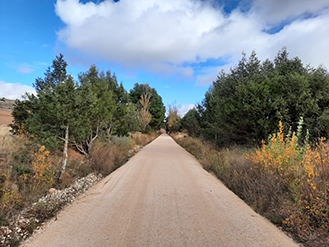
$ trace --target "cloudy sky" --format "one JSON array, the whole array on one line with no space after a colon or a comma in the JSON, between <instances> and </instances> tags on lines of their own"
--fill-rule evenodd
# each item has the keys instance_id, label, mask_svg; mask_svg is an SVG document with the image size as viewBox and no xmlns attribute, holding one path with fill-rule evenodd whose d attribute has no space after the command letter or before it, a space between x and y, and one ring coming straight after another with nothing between
<instances>
[{"instance_id":1,"label":"cloudy sky","mask_svg":"<svg viewBox=\"0 0 329 247\"><path fill-rule=\"evenodd\" d=\"M0 97L19 98L25 91L34 92L32 85L37 77L41 77L57 54L62 53L69 66L68 71L74 76L89 69L90 65L95 64L101 70L110 70L116 73L119 80L123 82L124 87L129 91L135 83L147 83L157 90L166 105L176 101L182 114L195 104L202 101L205 93L221 69L227 70L237 64L243 51L249 56L254 49L261 60L268 58L272 60L280 49L286 46L291 58L297 56L305 63L316 67L321 64L329 69L329 0L168 0L57 0L0 0Z\"/></svg>"}]
</instances>

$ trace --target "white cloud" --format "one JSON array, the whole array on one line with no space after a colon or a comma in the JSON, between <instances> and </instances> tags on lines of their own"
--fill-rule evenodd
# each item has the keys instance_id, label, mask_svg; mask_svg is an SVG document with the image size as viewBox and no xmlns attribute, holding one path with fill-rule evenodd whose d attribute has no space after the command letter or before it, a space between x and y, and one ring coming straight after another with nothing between
<instances>
[{"instance_id":1,"label":"white cloud","mask_svg":"<svg viewBox=\"0 0 329 247\"><path fill-rule=\"evenodd\" d=\"M26 74L32 73L32 72L36 70L28 67L26 67L22 66L18 68L16 72Z\"/></svg>"},{"instance_id":2,"label":"white cloud","mask_svg":"<svg viewBox=\"0 0 329 247\"><path fill-rule=\"evenodd\" d=\"M215 68L211 69L207 74L204 75L201 75L197 77L197 81L196 85L199 86L205 86L209 85L216 80L217 76L219 73L219 69Z\"/></svg>"},{"instance_id":3,"label":"white cloud","mask_svg":"<svg viewBox=\"0 0 329 247\"><path fill-rule=\"evenodd\" d=\"M196 85L199 86L205 86L209 85L214 81L218 78L217 77L221 71L229 72L230 68L235 66L236 65L231 62L231 63L221 66L211 66L202 68L202 69L200 73L196 78Z\"/></svg>"},{"instance_id":4,"label":"white cloud","mask_svg":"<svg viewBox=\"0 0 329 247\"><path fill-rule=\"evenodd\" d=\"M8 99L22 99L22 94L23 96L26 92L35 94L35 91L33 87L25 85L23 85L19 83L7 83L4 81L0 80L0 97L4 97Z\"/></svg>"},{"instance_id":5,"label":"white cloud","mask_svg":"<svg viewBox=\"0 0 329 247\"><path fill-rule=\"evenodd\" d=\"M193 50L198 51L202 45L202 40L206 41L209 34L224 21L223 16L218 19L216 10L207 5L197 1L183 0L149 1L151 0L135 1L122 0L118 2L108 1L101 2L97 5L92 3L83 4L76 0L70 0L66 1L58 0L56 6L56 12L67 25L67 28L62 30L58 33L59 39L65 42L69 47L77 49L90 55L94 55L119 62L132 66L137 66L141 64L151 64L155 62L160 64L167 63L179 64L187 60L194 61L197 55L204 59L209 55L203 57L203 54L196 54ZM207 54L209 50L205 48L203 53Z\"/></svg>"},{"instance_id":6,"label":"white cloud","mask_svg":"<svg viewBox=\"0 0 329 247\"><path fill-rule=\"evenodd\" d=\"M182 117L191 109L195 107L195 105L194 104L190 104L184 105L186 104L180 104L178 107L178 115Z\"/></svg>"},{"instance_id":7,"label":"white cloud","mask_svg":"<svg viewBox=\"0 0 329 247\"><path fill-rule=\"evenodd\" d=\"M273 40L273 47L277 47L275 48L278 49L283 46L287 46L289 52L292 57L297 56L305 63L309 63L313 66L317 66L323 64L328 67L329 63L329 51L327 48L329 41L329 10L327 13L323 15L313 19L308 19L296 21L285 27L280 33L276 34Z\"/></svg>"},{"instance_id":8,"label":"white cloud","mask_svg":"<svg viewBox=\"0 0 329 247\"><path fill-rule=\"evenodd\" d=\"M206 85L211 83L216 77L221 68L215 65L204 70L200 74L191 67L182 66L187 63L205 62L210 58L230 57L225 69L235 65L241 57L241 51L246 52L248 56L255 49L261 61L267 58L273 59L282 46L286 46L291 56L299 56L304 63L310 63L315 67L322 63L329 68L329 56L327 46L329 39L329 4L328 0L311 1L307 0L254 0L253 5L248 12L242 12L236 8L230 15L223 13L222 9L211 5L212 1L184 0L121 0L117 2L106 0L97 4L90 2L84 4L76 0L58 0L56 4L56 13L67 26L58 32L58 39L65 43L75 56L79 56L77 51L83 52L81 57L88 56L104 61L111 61L132 69L143 68L148 71L158 73L167 76L178 74L189 79L196 78L198 85ZM279 32L272 35L263 31L288 20L287 25Z\"/></svg>"},{"instance_id":9,"label":"white cloud","mask_svg":"<svg viewBox=\"0 0 329 247\"><path fill-rule=\"evenodd\" d=\"M277 24L284 21L290 21L296 18L301 17L299 18L307 17L311 15L316 15L321 14L321 11L325 8L329 8L329 4L328 0L312 0L314 1L306 0L265 0L267 1L261 0L254 0L254 4L251 11L255 13L258 17L260 19L265 22L269 24Z\"/></svg>"}]
</instances>

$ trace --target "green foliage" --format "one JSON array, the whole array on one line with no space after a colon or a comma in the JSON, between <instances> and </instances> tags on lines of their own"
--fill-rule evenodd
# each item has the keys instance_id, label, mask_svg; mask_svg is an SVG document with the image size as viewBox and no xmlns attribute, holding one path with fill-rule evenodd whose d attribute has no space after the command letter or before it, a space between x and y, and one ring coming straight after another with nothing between
<instances>
[{"instance_id":1,"label":"green foliage","mask_svg":"<svg viewBox=\"0 0 329 247\"><path fill-rule=\"evenodd\" d=\"M36 95L30 94L25 94L25 100L21 101L17 100L13 113L15 121L12 126L13 132L18 134L23 131L26 134L33 136L36 142L45 146L50 151L61 149L64 141L64 150L66 150L69 143L74 146L82 153L90 157L92 154L92 146L95 139L101 135L110 138L110 135L127 136L129 131L139 131L141 127L138 120L140 118L137 104L143 91L144 85L140 85L136 84L134 90L130 91L135 98L129 102L129 95L124 88L122 84L117 82L116 76L109 71L105 72L100 72L94 64L87 72L79 74L79 81L75 82L71 76L66 73L67 64L64 59L61 53L53 62L51 67L48 68L43 79L38 77L34 86L36 90ZM150 112L155 116L151 120L152 128L158 128L163 122L165 109L161 98L157 93L155 89L150 88ZM63 159L63 168L65 163Z\"/></svg>"},{"instance_id":2,"label":"green foliage","mask_svg":"<svg viewBox=\"0 0 329 247\"><path fill-rule=\"evenodd\" d=\"M56 58L53 62L52 66L48 68L45 74L45 79L39 78L36 79L36 83L34 84L33 85L36 90L38 94L45 90L47 88L53 89L60 83L66 80L68 76L67 73L66 68L68 64L67 63L64 59L64 57L61 53L58 57L57 55Z\"/></svg>"},{"instance_id":3,"label":"green foliage","mask_svg":"<svg viewBox=\"0 0 329 247\"><path fill-rule=\"evenodd\" d=\"M157 91L153 88L150 87L149 90L151 94L151 96L150 100L151 104L149 110L149 111L152 116L151 120L149 124L150 125L152 129L158 129L163 125L165 117L165 114L166 110L162 100L161 96L158 95ZM137 105L141 97L142 94L143 96L144 89L147 84L140 84L136 83L133 89L131 89L129 94L131 102Z\"/></svg>"},{"instance_id":4,"label":"green foliage","mask_svg":"<svg viewBox=\"0 0 329 247\"><path fill-rule=\"evenodd\" d=\"M186 130L190 136L193 136L198 137L200 134L201 129L200 124L200 116L196 108L192 108L194 109L190 109L181 120L180 122L181 126L181 129Z\"/></svg>"},{"instance_id":5,"label":"green foliage","mask_svg":"<svg viewBox=\"0 0 329 247\"><path fill-rule=\"evenodd\" d=\"M14 117L15 121L15 123L14 124L10 124L11 129L12 128L11 132L14 134L17 134L17 131L23 127L23 122L24 124L25 120L29 118L31 114L28 110L32 108L31 101L22 101L18 99L16 99L14 108L12 112L12 116ZM22 97L28 97L28 95L26 95Z\"/></svg>"},{"instance_id":6,"label":"green foliage","mask_svg":"<svg viewBox=\"0 0 329 247\"><path fill-rule=\"evenodd\" d=\"M52 66L48 68L44 79L37 78L34 87L36 88L37 94L33 95L26 94L23 102L17 101L14 110L15 114L14 116L15 122L13 127L17 129L23 125L26 131L36 137L36 140L40 143L47 145L47 148L51 148L58 149L60 145L60 138L62 135L62 130L61 126L67 123L69 118L74 118L73 113L76 109L72 109L76 107L77 102L74 102L76 93L76 88L72 78L66 74L67 63L63 60L63 55L61 55L56 57Z\"/></svg>"},{"instance_id":7,"label":"green foliage","mask_svg":"<svg viewBox=\"0 0 329 247\"><path fill-rule=\"evenodd\" d=\"M136 105L131 102L129 102L127 106L127 112L125 116L124 117L124 122L126 126L126 128L130 131L140 131L141 127L140 128L139 118L139 114Z\"/></svg>"},{"instance_id":8,"label":"green foliage","mask_svg":"<svg viewBox=\"0 0 329 247\"><path fill-rule=\"evenodd\" d=\"M152 116L152 118L150 124L151 128L155 129L159 129L162 124L164 123L165 115L166 110L162 100L161 96L158 95L156 90L151 88L151 93L152 93L150 101L151 101L151 105L149 110Z\"/></svg>"},{"instance_id":9,"label":"green foliage","mask_svg":"<svg viewBox=\"0 0 329 247\"><path fill-rule=\"evenodd\" d=\"M329 78L328 72L322 67L315 69L308 66L304 66L298 57L289 59L288 53L284 47L277 55L273 62L267 59L262 64L253 51L248 60L245 53L236 67L231 69L229 73L221 72L217 79L209 89L201 105L198 105L197 110L201 117L200 123L203 135L220 145L239 144L258 144L270 134L277 130L276 122L282 121L285 127L292 126L292 130L296 130L300 116L304 117L305 127L310 130L310 137L313 141L321 136L329 137L328 128Z\"/></svg>"},{"instance_id":10,"label":"green foliage","mask_svg":"<svg viewBox=\"0 0 329 247\"><path fill-rule=\"evenodd\" d=\"M130 131L129 126L127 122L126 116L128 113L128 104L127 106L129 96L127 92L123 86L121 82L119 85L115 74L112 75L110 71L107 71L105 77L103 72L101 74L101 78L105 79L108 85L108 89L111 90L113 99L112 119L108 124L109 131L108 136L111 134L122 135L127 135L128 131Z\"/></svg>"},{"instance_id":11,"label":"green foliage","mask_svg":"<svg viewBox=\"0 0 329 247\"><path fill-rule=\"evenodd\" d=\"M9 225L9 221L7 220L5 216L1 215L0 218L0 226L8 226Z\"/></svg>"},{"instance_id":12,"label":"green foliage","mask_svg":"<svg viewBox=\"0 0 329 247\"><path fill-rule=\"evenodd\" d=\"M16 174L15 173L19 176L26 174L30 174L32 173L32 169L28 167L24 167L16 163L12 166L12 174Z\"/></svg>"},{"instance_id":13,"label":"green foliage","mask_svg":"<svg viewBox=\"0 0 329 247\"><path fill-rule=\"evenodd\" d=\"M110 144L118 146L120 146L124 147L128 149L130 148L130 138L126 136L112 136L110 140Z\"/></svg>"},{"instance_id":14,"label":"green foliage","mask_svg":"<svg viewBox=\"0 0 329 247\"><path fill-rule=\"evenodd\" d=\"M23 239L21 239L17 237L12 238L14 239L9 239L9 242L10 246L11 246L16 247L14 246L19 246L22 240Z\"/></svg>"},{"instance_id":15,"label":"green foliage","mask_svg":"<svg viewBox=\"0 0 329 247\"><path fill-rule=\"evenodd\" d=\"M47 149L52 151L57 150L62 148L61 143L63 142L56 136L54 136L50 135L46 137L38 140L38 143L47 147Z\"/></svg>"}]
</instances>

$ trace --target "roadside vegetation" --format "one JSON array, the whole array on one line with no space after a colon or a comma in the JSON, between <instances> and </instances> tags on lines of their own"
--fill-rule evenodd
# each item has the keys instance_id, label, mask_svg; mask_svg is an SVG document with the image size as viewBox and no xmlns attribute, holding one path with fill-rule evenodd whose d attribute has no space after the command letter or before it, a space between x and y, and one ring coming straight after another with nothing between
<instances>
[{"instance_id":1,"label":"roadside vegetation","mask_svg":"<svg viewBox=\"0 0 329 247\"><path fill-rule=\"evenodd\" d=\"M132 156L144 146L156 138L160 133L160 128L164 126L165 110L162 99L157 93L155 89L146 84L135 84L134 88L128 93L117 81L116 76L109 71L101 72L93 65L87 72L79 74L78 82L74 80L66 71L67 64L61 54L53 62L52 66L47 69L44 78L37 78L35 83L36 95L30 94L24 95L24 100L16 100L12 113L15 121L10 125L12 135L0 136L0 220L1 234L6 235L5 240L0 239L2 246L17 246L21 240L18 236L14 236L10 228L14 227L14 216L24 209L28 208L40 198L54 191L67 188L75 181L92 173L105 176L121 166ZM35 220L29 231L30 233L44 221L55 215L62 205L52 205L51 212L46 206L30 212ZM20 229L20 233L27 229Z\"/></svg>"},{"instance_id":2,"label":"roadside vegetation","mask_svg":"<svg viewBox=\"0 0 329 247\"><path fill-rule=\"evenodd\" d=\"M309 65L304 66L298 57L289 60L286 49L282 49L272 63L269 59L261 63L253 51L248 60L244 54L239 64L228 73L221 72L206 94L204 100L182 118L176 117L177 109L171 107L173 112L167 120L168 129L172 129L172 135L178 143L200 160L204 168L213 173L228 187L255 210L292 235L295 240L307 246L329 246L329 204L328 200L329 170L329 145L327 141L328 136L329 76L328 71L322 67L315 69Z\"/></svg>"}]
</instances>

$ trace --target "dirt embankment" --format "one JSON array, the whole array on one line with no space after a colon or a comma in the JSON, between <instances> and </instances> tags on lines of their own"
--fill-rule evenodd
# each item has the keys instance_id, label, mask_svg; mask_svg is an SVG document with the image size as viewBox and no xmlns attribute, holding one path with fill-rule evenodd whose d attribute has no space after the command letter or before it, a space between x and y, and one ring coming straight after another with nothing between
<instances>
[{"instance_id":1,"label":"dirt embankment","mask_svg":"<svg viewBox=\"0 0 329 247\"><path fill-rule=\"evenodd\" d=\"M12 123L13 119L12 115L11 114L12 111L7 109L1 109L0 107L0 136L10 135L8 134L10 134L9 129L10 131L10 127L7 126Z\"/></svg>"},{"instance_id":2,"label":"dirt embankment","mask_svg":"<svg viewBox=\"0 0 329 247\"><path fill-rule=\"evenodd\" d=\"M2 128L7 126L12 123L13 119L12 115L11 114L12 110L14 107L15 102L16 101L3 98L0 98L0 133Z\"/></svg>"},{"instance_id":3,"label":"dirt embankment","mask_svg":"<svg viewBox=\"0 0 329 247\"><path fill-rule=\"evenodd\" d=\"M11 114L12 111L8 109L1 109L0 107L0 126L5 125L3 126L7 126L7 125L12 123L13 118Z\"/></svg>"}]
</instances>

